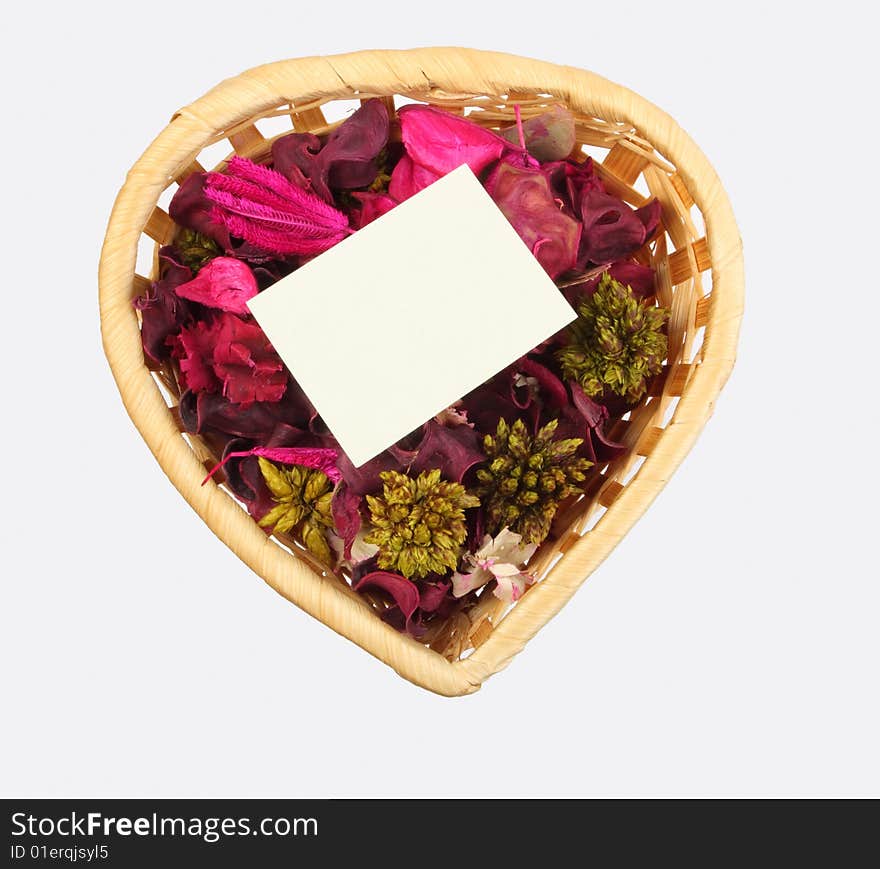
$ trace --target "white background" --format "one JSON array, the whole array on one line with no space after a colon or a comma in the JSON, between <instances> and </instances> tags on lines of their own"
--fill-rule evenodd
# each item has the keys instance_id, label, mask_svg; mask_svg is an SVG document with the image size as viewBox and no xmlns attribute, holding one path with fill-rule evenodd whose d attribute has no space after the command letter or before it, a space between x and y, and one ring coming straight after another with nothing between
<instances>
[{"instance_id":1,"label":"white background","mask_svg":"<svg viewBox=\"0 0 880 869\"><path fill-rule=\"evenodd\" d=\"M4 796L250 796L877 795L880 791L878 744L877 278L876 31L858 3L623 3L483 4L249 3L15 4L4 13L2 198L3 422L2 792ZM308 54L434 44L495 48L592 69L641 93L675 116L713 161L732 199L745 243L748 298L738 365L702 438L650 511L564 610L507 669L470 697L451 701L423 692L281 599L219 543L167 482L123 410L99 344L96 271L105 222L126 170L174 112L223 78L261 62Z\"/></svg>"}]
</instances>

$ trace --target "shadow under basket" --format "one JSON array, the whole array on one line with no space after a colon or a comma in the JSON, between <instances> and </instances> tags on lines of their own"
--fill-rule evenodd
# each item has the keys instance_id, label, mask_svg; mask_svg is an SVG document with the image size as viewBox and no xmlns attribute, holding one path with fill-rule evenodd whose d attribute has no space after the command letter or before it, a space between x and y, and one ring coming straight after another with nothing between
<instances>
[{"instance_id":1,"label":"shadow under basket","mask_svg":"<svg viewBox=\"0 0 880 869\"><path fill-rule=\"evenodd\" d=\"M693 444L705 424L734 363L743 299L743 267L740 240L731 207L715 172L697 146L668 115L634 93L588 72L498 53L449 48L377 51L283 61L256 68L226 81L177 114L135 164L117 198L109 223L100 264L100 309L104 348L128 412L170 480L220 539L280 594L395 669L403 677L432 691L451 696L472 693L490 676L502 669L563 606L649 506ZM558 512L551 535L528 564L539 581L511 607L485 591L473 607L433 626L420 642L396 631L379 617L384 603L355 594L345 576L323 568L294 539L267 535L220 482L201 483L218 458L207 440L181 432L177 407L179 392L173 370L146 367L133 301L158 275L158 248L172 240L177 229L164 209L178 183L191 173L223 164L234 153L259 161L268 158L273 138L291 131L327 133L364 99L382 97L390 111L411 100L433 104L492 128L511 125L518 104L525 119L561 102L576 115L578 155L590 156L607 190L637 208L655 196L663 206L660 232L638 257L655 271L658 303L669 309L668 358L650 393L610 431L628 450L624 456L595 470L584 495Z\"/></svg>"}]
</instances>

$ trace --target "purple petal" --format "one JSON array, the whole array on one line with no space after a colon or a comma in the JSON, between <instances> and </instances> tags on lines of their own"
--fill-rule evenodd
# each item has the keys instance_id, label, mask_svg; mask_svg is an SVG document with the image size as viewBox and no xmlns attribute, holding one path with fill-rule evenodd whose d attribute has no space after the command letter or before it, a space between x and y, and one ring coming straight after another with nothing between
<instances>
[{"instance_id":1,"label":"purple petal","mask_svg":"<svg viewBox=\"0 0 880 869\"><path fill-rule=\"evenodd\" d=\"M389 132L389 120L387 108L380 99L371 99L364 104L330 134L316 161L319 170L317 178L312 177L313 188L321 195L327 187L340 190L346 190L369 186L375 180L377 172L377 157L387 143Z\"/></svg>"},{"instance_id":2,"label":"purple petal","mask_svg":"<svg viewBox=\"0 0 880 869\"><path fill-rule=\"evenodd\" d=\"M342 452L339 458L338 466L344 480L353 494L360 496L377 492L382 488L380 475L383 471L392 470L402 470L402 463L393 455L389 451L385 451L359 467L355 467L346 454Z\"/></svg>"},{"instance_id":3,"label":"purple petal","mask_svg":"<svg viewBox=\"0 0 880 869\"><path fill-rule=\"evenodd\" d=\"M596 457L599 462L609 461L623 454L626 450L625 446L608 438L605 434L604 427L610 416L607 408L599 404L587 395L579 384L575 381L569 381L572 397L572 403L587 425Z\"/></svg>"},{"instance_id":4,"label":"purple petal","mask_svg":"<svg viewBox=\"0 0 880 869\"><path fill-rule=\"evenodd\" d=\"M386 106L380 99L371 99L364 104L329 135L323 145L318 137L310 133L294 133L279 139L273 144L272 153L274 168L298 186L311 189L328 204L334 202L331 189L346 190L369 186L375 180L377 172L377 157L387 143L389 131L389 119Z\"/></svg>"},{"instance_id":5,"label":"purple petal","mask_svg":"<svg viewBox=\"0 0 880 869\"><path fill-rule=\"evenodd\" d=\"M272 158L273 168L293 183L304 189L311 189L311 183L309 179L312 173L315 159L321 148L321 141L317 136L311 133L292 133L276 140L272 146Z\"/></svg>"},{"instance_id":6,"label":"purple petal","mask_svg":"<svg viewBox=\"0 0 880 869\"><path fill-rule=\"evenodd\" d=\"M211 238L227 252L231 246L229 232L223 224L213 218L213 205L205 195L205 185L207 173L192 173L179 187L169 205L169 214L173 221L180 226L199 232Z\"/></svg>"},{"instance_id":7,"label":"purple petal","mask_svg":"<svg viewBox=\"0 0 880 869\"><path fill-rule=\"evenodd\" d=\"M417 455L411 466L412 473L438 468L445 479L460 482L471 467L485 460L485 456L480 448L480 438L474 429L467 426L461 426L450 428L431 420L424 427L425 434L418 447Z\"/></svg>"},{"instance_id":8,"label":"purple petal","mask_svg":"<svg viewBox=\"0 0 880 869\"><path fill-rule=\"evenodd\" d=\"M648 227L655 232L659 218L659 206L650 203L637 212L617 197L596 191L587 191L582 200L583 238L580 258L596 264L610 263L627 257L636 252L648 238Z\"/></svg>"},{"instance_id":9,"label":"purple petal","mask_svg":"<svg viewBox=\"0 0 880 869\"><path fill-rule=\"evenodd\" d=\"M343 481L335 489L331 503L331 508L335 530L343 540L344 546L344 559L351 559L351 547L361 527L362 521L359 509L362 497L354 494Z\"/></svg>"},{"instance_id":10,"label":"purple petal","mask_svg":"<svg viewBox=\"0 0 880 869\"><path fill-rule=\"evenodd\" d=\"M188 390L181 397L179 408L181 419L186 431L193 434L216 433L258 440L267 439L279 421L270 404L257 402L249 406L247 414L241 414L241 409L220 393L202 392L198 393Z\"/></svg>"},{"instance_id":11,"label":"purple petal","mask_svg":"<svg viewBox=\"0 0 880 869\"><path fill-rule=\"evenodd\" d=\"M419 608L422 612L429 613L433 613L441 606L448 595L451 587L451 583L445 582L441 582L434 584L422 581L418 582L419 592Z\"/></svg>"},{"instance_id":12,"label":"purple petal","mask_svg":"<svg viewBox=\"0 0 880 869\"><path fill-rule=\"evenodd\" d=\"M526 376L534 377L537 381L543 397L547 404L552 407L562 407L568 404L568 394L563 383L550 369L538 362L528 357L522 357L513 367Z\"/></svg>"},{"instance_id":13,"label":"purple petal","mask_svg":"<svg viewBox=\"0 0 880 869\"><path fill-rule=\"evenodd\" d=\"M179 262L174 248L165 246L160 250L159 256L163 274L161 279L153 283L147 294L135 298L133 304L142 314L141 340L145 354L156 363L170 358L172 341L180 332L184 325L191 321L191 306L176 295L175 289L191 280L192 275L190 269Z\"/></svg>"},{"instance_id":14,"label":"purple petal","mask_svg":"<svg viewBox=\"0 0 880 869\"><path fill-rule=\"evenodd\" d=\"M356 591L361 592L371 588L377 588L389 594L399 609L405 621L405 627L409 631L412 617L419 606L420 594L415 584L402 576L385 571L378 570L368 574L352 585Z\"/></svg>"},{"instance_id":15,"label":"purple petal","mask_svg":"<svg viewBox=\"0 0 880 869\"><path fill-rule=\"evenodd\" d=\"M653 199L647 204L639 209L635 213L636 217L642 222L645 228L645 241L650 240L658 228L661 217L661 206L659 200Z\"/></svg>"}]
</instances>

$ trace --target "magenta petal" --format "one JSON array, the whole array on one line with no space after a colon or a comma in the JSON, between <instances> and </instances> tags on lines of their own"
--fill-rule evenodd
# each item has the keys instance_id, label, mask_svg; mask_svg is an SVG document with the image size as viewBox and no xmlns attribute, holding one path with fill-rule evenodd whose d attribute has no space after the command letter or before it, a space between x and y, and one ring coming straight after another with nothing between
<instances>
[{"instance_id":1,"label":"magenta petal","mask_svg":"<svg viewBox=\"0 0 880 869\"><path fill-rule=\"evenodd\" d=\"M336 461L339 454L337 450L331 448L309 447L256 447L248 450L229 452L221 463L215 466L209 473L209 477L215 473L228 459L252 456L263 457L282 464L297 465L320 470L333 482L339 482L341 475L336 466Z\"/></svg>"},{"instance_id":2,"label":"magenta petal","mask_svg":"<svg viewBox=\"0 0 880 869\"><path fill-rule=\"evenodd\" d=\"M548 179L541 171L517 166L505 159L494 169L486 183L486 188L498 206L550 276L555 277L573 267L576 262L582 227L579 222L561 211L553 196Z\"/></svg>"},{"instance_id":3,"label":"magenta petal","mask_svg":"<svg viewBox=\"0 0 880 869\"><path fill-rule=\"evenodd\" d=\"M389 594L399 608L405 620L406 628L409 629L412 617L419 606L420 594L415 584L402 576L385 571L378 570L364 576L354 585L355 591L362 592L369 588L377 588Z\"/></svg>"},{"instance_id":4,"label":"magenta petal","mask_svg":"<svg viewBox=\"0 0 880 869\"><path fill-rule=\"evenodd\" d=\"M395 207L398 203L389 195L367 191L360 192L356 191L351 194L360 203L360 207L352 212L352 225L354 229L359 229L369 224Z\"/></svg>"},{"instance_id":5,"label":"magenta petal","mask_svg":"<svg viewBox=\"0 0 880 869\"><path fill-rule=\"evenodd\" d=\"M257 295L258 289L256 280L250 268L242 261L228 257L216 257L203 266L195 278L177 287L175 292L182 298L222 310L238 314L248 314L246 302Z\"/></svg>"},{"instance_id":6,"label":"magenta petal","mask_svg":"<svg viewBox=\"0 0 880 869\"><path fill-rule=\"evenodd\" d=\"M466 119L429 106L419 105L406 105L398 111L403 142L408 153L416 163L439 175L444 175L466 163L477 174L502 155L509 145L501 136Z\"/></svg>"},{"instance_id":7,"label":"magenta petal","mask_svg":"<svg viewBox=\"0 0 880 869\"><path fill-rule=\"evenodd\" d=\"M389 195L398 202L404 201L428 186L441 177L438 173L419 165L408 155L404 154L400 159L392 172L388 190Z\"/></svg>"}]
</instances>

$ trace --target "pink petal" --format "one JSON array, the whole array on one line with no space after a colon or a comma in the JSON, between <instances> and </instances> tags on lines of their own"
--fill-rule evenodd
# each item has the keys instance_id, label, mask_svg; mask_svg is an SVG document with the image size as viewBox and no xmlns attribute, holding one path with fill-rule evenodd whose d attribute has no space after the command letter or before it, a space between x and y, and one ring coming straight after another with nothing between
<instances>
[{"instance_id":1,"label":"pink petal","mask_svg":"<svg viewBox=\"0 0 880 869\"><path fill-rule=\"evenodd\" d=\"M509 148L509 144L499 135L468 120L429 106L419 105L408 105L401 108L398 113L403 141L407 151L414 162L439 175L444 175L466 163L476 175L498 158Z\"/></svg>"},{"instance_id":2,"label":"pink petal","mask_svg":"<svg viewBox=\"0 0 880 869\"><path fill-rule=\"evenodd\" d=\"M359 229L374 221L392 209L399 203L389 195L367 191L357 192L350 194L361 203L361 207L353 212L353 228Z\"/></svg>"},{"instance_id":3,"label":"pink petal","mask_svg":"<svg viewBox=\"0 0 880 869\"><path fill-rule=\"evenodd\" d=\"M246 302L257 295L258 289L256 280L250 268L242 261L229 257L216 257L203 266L195 278L177 287L175 292L182 298L222 310L237 314L248 314Z\"/></svg>"},{"instance_id":4,"label":"pink petal","mask_svg":"<svg viewBox=\"0 0 880 869\"><path fill-rule=\"evenodd\" d=\"M388 192L391 197L398 202L404 201L436 181L441 175L431 170L417 164L413 160L408 154L404 154L395 166L389 183Z\"/></svg>"}]
</instances>

